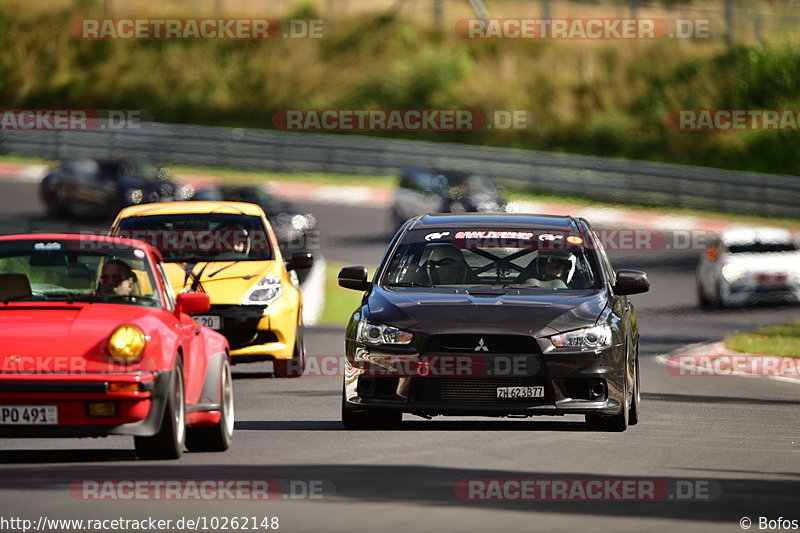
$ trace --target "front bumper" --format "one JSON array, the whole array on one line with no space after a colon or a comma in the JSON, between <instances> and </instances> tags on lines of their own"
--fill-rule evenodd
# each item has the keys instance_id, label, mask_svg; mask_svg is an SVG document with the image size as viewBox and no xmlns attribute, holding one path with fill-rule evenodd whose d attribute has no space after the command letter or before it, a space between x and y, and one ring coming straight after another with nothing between
<instances>
[{"instance_id":1,"label":"front bumper","mask_svg":"<svg viewBox=\"0 0 800 533\"><path fill-rule=\"evenodd\" d=\"M723 285L723 304L729 306L740 306L756 304L789 303L800 303L800 287L793 284L760 284L748 279L743 281Z\"/></svg>"},{"instance_id":2,"label":"front bumper","mask_svg":"<svg viewBox=\"0 0 800 533\"><path fill-rule=\"evenodd\" d=\"M219 332L225 336L231 348L231 355L233 363L242 362L292 358L294 337L290 339L280 317L275 316L279 311L278 306L273 307L236 305L212 305L210 311L202 314L219 316L222 322L222 328Z\"/></svg>"},{"instance_id":3,"label":"front bumper","mask_svg":"<svg viewBox=\"0 0 800 533\"><path fill-rule=\"evenodd\" d=\"M0 406L58 406L57 425L0 425L0 437L82 437L116 435L153 436L159 430L164 414L172 371L154 372L102 373L73 374L0 373ZM88 410L89 402L110 402L116 405L116 414L109 416L90 416ZM111 384L133 384L139 384L139 391L123 392L108 392Z\"/></svg>"},{"instance_id":4,"label":"front bumper","mask_svg":"<svg viewBox=\"0 0 800 533\"><path fill-rule=\"evenodd\" d=\"M588 414L617 415L624 404L626 363L624 346L613 346L597 352L535 354L504 354L462 355L457 357L473 363L450 362L446 367L440 363L441 371L437 372L433 366L433 359L441 356L412 354L401 356L403 365L386 364L387 360L397 355L383 354L382 369L377 371L374 364L363 362L370 357L348 356L345 365L344 387L346 408L354 411L379 410L395 410L428 416L444 415L467 416L547 415ZM544 397L530 398L498 399L496 393L497 387L544 387ZM403 370L393 375L387 368ZM472 371L458 371L459 366ZM416 369L417 376L409 371ZM420 370L428 375L420 375Z\"/></svg>"}]
</instances>

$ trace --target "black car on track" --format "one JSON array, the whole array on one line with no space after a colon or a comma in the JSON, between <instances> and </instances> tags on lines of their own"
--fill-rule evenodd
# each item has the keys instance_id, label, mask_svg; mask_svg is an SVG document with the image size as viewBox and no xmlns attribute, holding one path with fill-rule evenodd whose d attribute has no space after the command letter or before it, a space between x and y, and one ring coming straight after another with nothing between
<instances>
[{"instance_id":1,"label":"black car on track","mask_svg":"<svg viewBox=\"0 0 800 533\"><path fill-rule=\"evenodd\" d=\"M40 186L40 195L49 217L56 218L79 216L113 219L122 208L138 204L187 200L190 189L182 186L170 179L168 170L140 157L103 159L81 158L64 160L52 169L43 179Z\"/></svg>"},{"instance_id":2,"label":"black car on track","mask_svg":"<svg viewBox=\"0 0 800 533\"><path fill-rule=\"evenodd\" d=\"M638 352L639 331L633 304L627 295L646 292L650 285L643 271L613 270L600 242L586 220L564 216L493 214L439 214L412 217L395 236L371 283L363 266L346 267L338 274L340 286L367 292L346 327L342 422L348 428L383 427L399 423L404 412L428 418L436 415L481 416L585 415L590 429L621 431L638 422L640 398Z\"/></svg>"}]
</instances>

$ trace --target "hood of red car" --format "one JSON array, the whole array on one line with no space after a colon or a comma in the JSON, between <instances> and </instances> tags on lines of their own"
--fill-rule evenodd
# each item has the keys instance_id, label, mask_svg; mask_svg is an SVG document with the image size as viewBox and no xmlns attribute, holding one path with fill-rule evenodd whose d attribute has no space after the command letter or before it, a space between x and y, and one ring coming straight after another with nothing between
<instances>
[{"instance_id":1,"label":"hood of red car","mask_svg":"<svg viewBox=\"0 0 800 533\"><path fill-rule=\"evenodd\" d=\"M133 323L139 325L152 319L152 315L161 311L139 306L75 303L52 303L27 302L4 305L0 305L0 337L3 341L0 345L0 371L75 371L96 369L93 363L90 369L85 361L107 365L108 359L105 345L111 333L120 325Z\"/></svg>"}]
</instances>

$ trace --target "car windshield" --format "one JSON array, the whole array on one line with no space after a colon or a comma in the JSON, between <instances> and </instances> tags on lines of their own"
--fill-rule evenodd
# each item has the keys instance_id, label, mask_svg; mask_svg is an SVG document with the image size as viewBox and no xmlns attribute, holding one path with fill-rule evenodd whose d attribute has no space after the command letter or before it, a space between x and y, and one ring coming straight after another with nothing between
<instances>
[{"instance_id":1,"label":"car windshield","mask_svg":"<svg viewBox=\"0 0 800 533\"><path fill-rule=\"evenodd\" d=\"M259 261L275 259L268 233L260 217L238 214L202 213L158 215L133 217L122 219L113 235L145 241L162 251L165 262L193 263L204 262L239 261Z\"/></svg>"},{"instance_id":2,"label":"car windshield","mask_svg":"<svg viewBox=\"0 0 800 533\"><path fill-rule=\"evenodd\" d=\"M161 303L154 277L143 250L116 243L86 240L76 241L48 241L22 240L0 242L0 302L23 301L77 301L100 302L159 307Z\"/></svg>"},{"instance_id":3,"label":"car windshield","mask_svg":"<svg viewBox=\"0 0 800 533\"><path fill-rule=\"evenodd\" d=\"M463 287L486 286L497 288L559 290L586 290L600 287L593 254L582 246L582 239L557 230L520 230L498 229L463 230L455 228L436 231L417 230L407 233L391 258L381 282L386 286L427 287ZM573 242L565 241L568 236Z\"/></svg>"},{"instance_id":4,"label":"car windshield","mask_svg":"<svg viewBox=\"0 0 800 533\"><path fill-rule=\"evenodd\" d=\"M762 242L756 241L754 242L736 244L732 244L727 247L727 251L732 254L751 253L763 253L788 252L797 251L797 246L791 242Z\"/></svg>"},{"instance_id":5,"label":"car windshield","mask_svg":"<svg viewBox=\"0 0 800 533\"><path fill-rule=\"evenodd\" d=\"M99 165L102 174L106 176L116 176L128 178L136 178L151 181L157 181L159 178L159 168L149 161L137 160L127 160L123 161L101 161Z\"/></svg>"}]
</instances>

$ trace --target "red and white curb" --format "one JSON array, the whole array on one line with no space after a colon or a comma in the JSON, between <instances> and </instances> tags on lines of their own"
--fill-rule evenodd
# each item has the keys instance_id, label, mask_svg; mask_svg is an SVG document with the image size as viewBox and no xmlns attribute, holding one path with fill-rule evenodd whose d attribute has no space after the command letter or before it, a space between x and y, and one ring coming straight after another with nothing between
<instances>
[{"instance_id":1,"label":"red and white curb","mask_svg":"<svg viewBox=\"0 0 800 533\"><path fill-rule=\"evenodd\" d=\"M708 343L696 343L685 346L668 354L659 355L655 358L658 364L662 365L670 374L680 377L700 378L704 377L726 377L730 376L750 378L760 378L789 383L800 384L800 358L756 355L739 352L726 348L723 341ZM768 375L764 370L768 365L772 370L777 371L785 375ZM746 371L748 368L761 370L761 372Z\"/></svg>"}]
</instances>

